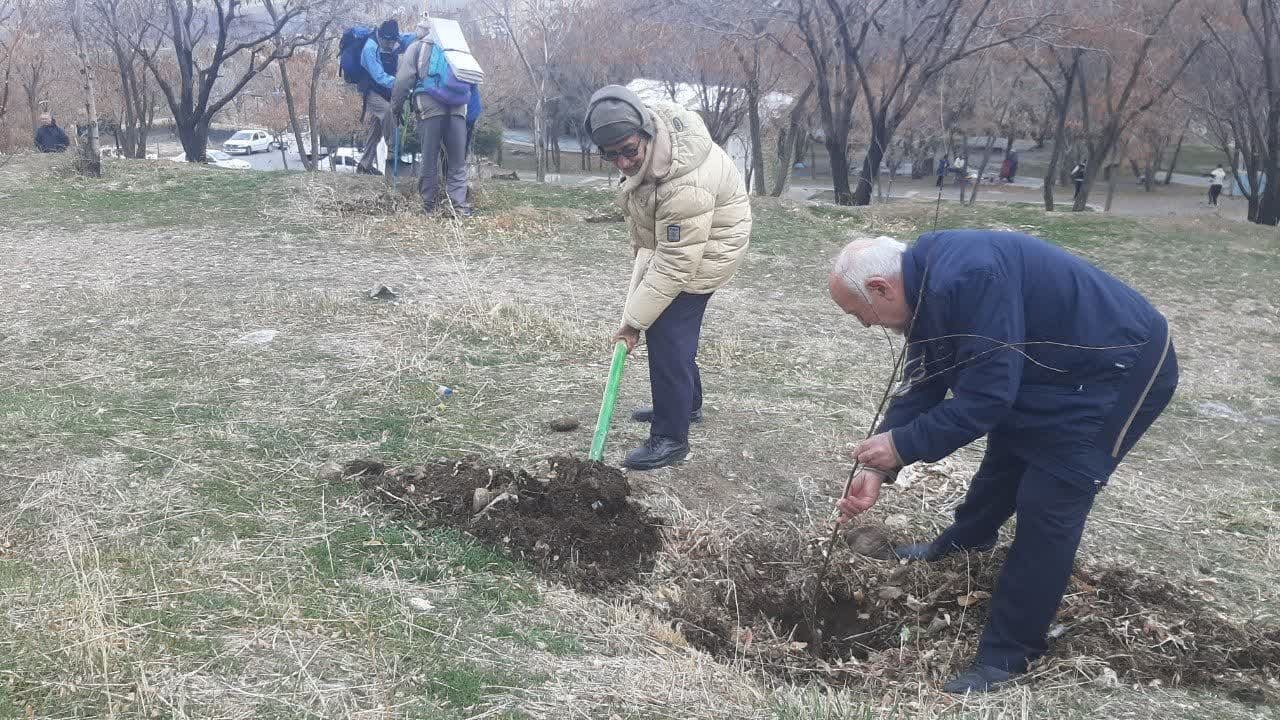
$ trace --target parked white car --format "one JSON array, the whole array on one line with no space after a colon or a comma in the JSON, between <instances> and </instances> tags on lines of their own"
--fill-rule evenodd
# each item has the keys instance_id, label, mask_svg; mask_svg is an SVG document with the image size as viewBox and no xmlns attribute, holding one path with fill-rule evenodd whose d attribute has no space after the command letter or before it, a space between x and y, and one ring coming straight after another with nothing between
<instances>
[{"instance_id":1,"label":"parked white car","mask_svg":"<svg viewBox=\"0 0 1280 720\"><path fill-rule=\"evenodd\" d=\"M327 157L321 159L319 165L320 171L334 171L340 174L355 174L362 153L354 148L338 148Z\"/></svg>"},{"instance_id":2,"label":"parked white car","mask_svg":"<svg viewBox=\"0 0 1280 720\"><path fill-rule=\"evenodd\" d=\"M236 159L231 157L225 153L218 150L206 149L206 159L207 163L226 169L247 170L252 169L250 164L247 160ZM187 162L186 157L184 152L170 158L171 161L178 162Z\"/></svg>"},{"instance_id":3,"label":"parked white car","mask_svg":"<svg viewBox=\"0 0 1280 720\"><path fill-rule=\"evenodd\" d=\"M253 154L260 151L265 152L271 149L273 141L271 134L264 129L239 130L229 139L223 143L223 150L229 153L242 152L246 154Z\"/></svg>"}]
</instances>

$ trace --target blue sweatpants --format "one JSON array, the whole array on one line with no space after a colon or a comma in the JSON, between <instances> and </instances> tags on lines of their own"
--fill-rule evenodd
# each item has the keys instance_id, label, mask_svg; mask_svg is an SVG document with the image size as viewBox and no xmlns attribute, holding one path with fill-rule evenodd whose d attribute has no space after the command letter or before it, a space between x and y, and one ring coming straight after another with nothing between
<instances>
[{"instance_id":1,"label":"blue sweatpants","mask_svg":"<svg viewBox=\"0 0 1280 720\"><path fill-rule=\"evenodd\" d=\"M1015 536L992 598L990 618L979 643L977 662L1014 672L1025 672L1029 663L1047 650L1047 632L1057 612L1072 572L1074 560L1095 495L1120 461L1168 404L1178 383L1178 368L1173 346L1165 342L1152 350L1164 350L1132 373L1098 436L1093 439L1085 465L1103 468L1092 479L1039 466L1018 455L1008 441L996 434L989 435L986 453L962 504L956 510L955 521L935 542L939 548L980 548L994 543L1000 526L1016 512L1017 522Z\"/></svg>"},{"instance_id":2,"label":"blue sweatpants","mask_svg":"<svg viewBox=\"0 0 1280 720\"><path fill-rule=\"evenodd\" d=\"M702 406L702 388L696 357L702 322L710 294L681 293L674 299L645 333L648 350L651 389L654 412L651 428L651 437L665 436L680 442L687 442L691 413Z\"/></svg>"}]
</instances>

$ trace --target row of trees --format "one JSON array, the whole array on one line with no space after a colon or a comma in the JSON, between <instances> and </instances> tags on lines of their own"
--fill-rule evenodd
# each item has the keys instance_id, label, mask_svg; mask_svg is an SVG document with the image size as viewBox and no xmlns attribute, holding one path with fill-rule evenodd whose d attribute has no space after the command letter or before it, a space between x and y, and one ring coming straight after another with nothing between
<instances>
[{"instance_id":1,"label":"row of trees","mask_svg":"<svg viewBox=\"0 0 1280 720\"><path fill-rule=\"evenodd\" d=\"M700 109L716 141L745 138L748 183L755 194L781 193L795 163L816 140L824 150L837 203L866 205L906 160L922 176L940 152L981 139L970 167L985 167L1000 140L1008 151L1014 137L1030 137L1049 150L1044 205L1055 207L1054 189L1078 158L1090 158L1084 186L1072 206L1083 210L1101 179L1108 178L1107 201L1125 164L1151 188L1161 167L1170 168L1189 132L1217 146L1249 199L1249 219L1276 225L1280 210L1280 0L679 0L659 3L654 0L477 0L449 14L463 20L487 76L484 92L489 114L532 129L538 179L561 164L560 135L577 135L584 146L580 119L590 93L602 84L651 77L674 98ZM42 109L106 121L127 156L142 156L150 128L161 116L171 123L189 159L202 159L213 119L230 115L290 129L299 148L315 147L323 129L344 131L355 123L357 102L335 77L336 38L344 28L399 13L402 23L411 27L419 10L340 0L0 0L0 123L31 126ZM66 17L80 18L73 44L59 28ZM267 101L241 107L245 92ZM97 94L96 110L79 96Z\"/></svg>"},{"instance_id":2,"label":"row of trees","mask_svg":"<svg viewBox=\"0 0 1280 720\"><path fill-rule=\"evenodd\" d=\"M779 192L810 138L821 142L829 163L836 203L869 204L887 168L891 177L904 159L913 160L913 175L927 174L939 152L959 144L967 155L970 135L985 139L985 147L969 166L985 169L998 137L1009 151L1015 137L1030 137L1050 150L1044 185L1045 207L1055 209L1054 191L1078 160L1089 158L1082 190L1072 200L1073 210L1084 210L1105 177L1107 208L1124 164L1151 190L1163 166L1167 184L1189 130L1215 146L1249 201L1249 219L1271 225L1280 220L1280 0L954 0L679 0L673 3L632 0L616 6L581 0L481 0L486 14L501 20L490 54L519 56L524 72L506 75L515 96L533 96L519 111L532 115L537 156L541 159L549 126L551 141L567 126L574 127L592 87L644 75L694 88L695 102L718 141L737 131L749 139L747 174L753 193ZM777 92L794 99L790 107L766 101ZM766 163L778 171L766 178Z\"/></svg>"}]
</instances>

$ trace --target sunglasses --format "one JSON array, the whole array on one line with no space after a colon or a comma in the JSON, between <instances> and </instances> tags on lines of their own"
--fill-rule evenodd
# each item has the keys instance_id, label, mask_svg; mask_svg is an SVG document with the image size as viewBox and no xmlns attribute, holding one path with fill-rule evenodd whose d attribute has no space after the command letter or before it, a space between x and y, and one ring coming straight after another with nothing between
<instances>
[{"instance_id":1,"label":"sunglasses","mask_svg":"<svg viewBox=\"0 0 1280 720\"><path fill-rule=\"evenodd\" d=\"M601 150L601 155L605 161L614 162L620 158L633 159L640 153L640 145L637 143L616 151L607 151Z\"/></svg>"}]
</instances>

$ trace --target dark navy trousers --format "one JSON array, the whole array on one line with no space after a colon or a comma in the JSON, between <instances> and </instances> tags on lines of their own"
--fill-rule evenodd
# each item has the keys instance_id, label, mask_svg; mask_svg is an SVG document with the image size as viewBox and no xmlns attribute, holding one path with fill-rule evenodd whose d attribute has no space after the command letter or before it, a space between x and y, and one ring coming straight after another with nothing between
<instances>
[{"instance_id":1,"label":"dark navy trousers","mask_svg":"<svg viewBox=\"0 0 1280 720\"><path fill-rule=\"evenodd\" d=\"M696 357L702 322L710 294L680 293L667 307L645 333L648 350L651 391L654 410L650 436L665 436L680 442L687 442L691 413L702 407L702 388Z\"/></svg>"},{"instance_id":2,"label":"dark navy trousers","mask_svg":"<svg viewBox=\"0 0 1280 720\"><path fill-rule=\"evenodd\" d=\"M991 615L978 647L977 662L1014 672L1025 672L1029 663L1047 650L1047 633L1059 607L1072 573L1074 560L1094 497L1116 466L1168 404L1177 385L1178 369L1173 346L1165 341L1162 354L1131 373L1100 432L1083 452L1095 454L1084 464L1105 469L1093 478L1059 471L1057 475L1019 455L1008 441L995 432L988 436L987 451L962 504L956 510L955 521L935 542L939 548L977 548L992 545L1003 522L1017 514L1015 536L992 598Z\"/></svg>"}]
</instances>

